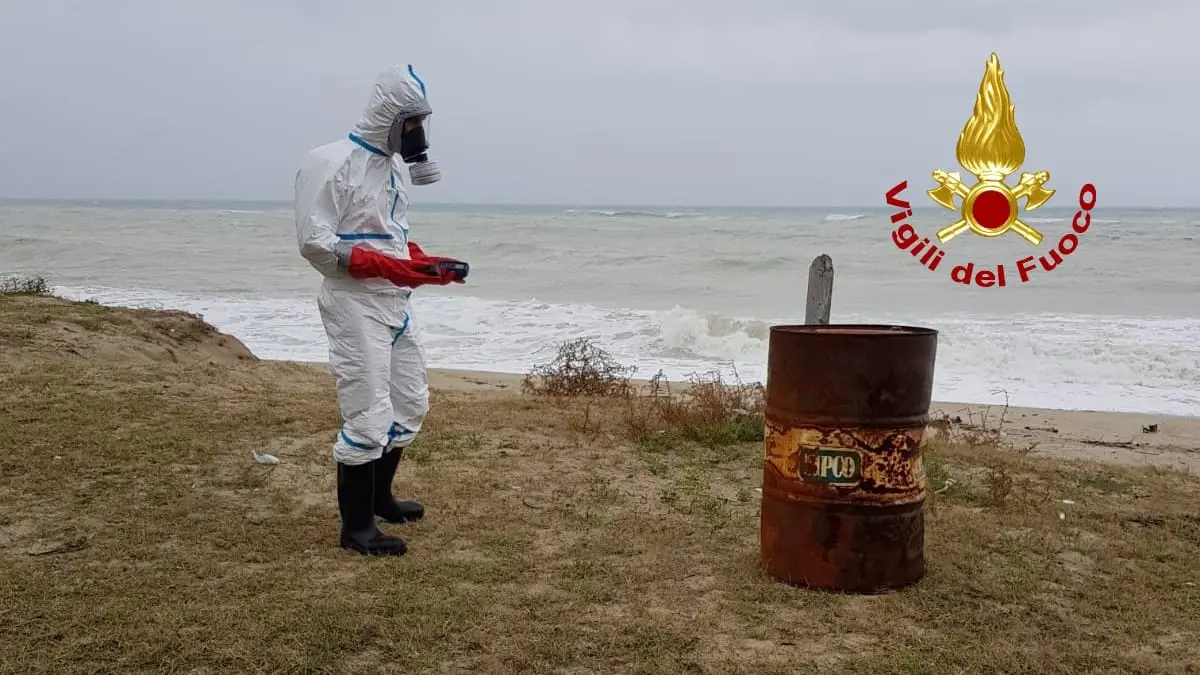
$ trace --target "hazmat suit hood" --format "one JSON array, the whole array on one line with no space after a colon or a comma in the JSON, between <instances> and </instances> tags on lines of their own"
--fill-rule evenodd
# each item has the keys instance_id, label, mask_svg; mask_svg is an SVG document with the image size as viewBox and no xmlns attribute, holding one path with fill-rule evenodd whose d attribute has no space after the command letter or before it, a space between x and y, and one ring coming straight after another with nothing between
<instances>
[{"instance_id":1,"label":"hazmat suit hood","mask_svg":"<svg viewBox=\"0 0 1200 675\"><path fill-rule=\"evenodd\" d=\"M425 84L411 65L396 64L379 73L369 101L353 131L353 136L375 148L390 154L399 153L400 149L389 145L389 138L394 126L412 118L424 118L419 131L419 147L412 157L404 157L404 162L410 165L410 176L414 183L420 185L433 183L440 179L440 171L435 162L429 160L423 149L428 147L427 134L432 109L427 97Z\"/></svg>"}]
</instances>

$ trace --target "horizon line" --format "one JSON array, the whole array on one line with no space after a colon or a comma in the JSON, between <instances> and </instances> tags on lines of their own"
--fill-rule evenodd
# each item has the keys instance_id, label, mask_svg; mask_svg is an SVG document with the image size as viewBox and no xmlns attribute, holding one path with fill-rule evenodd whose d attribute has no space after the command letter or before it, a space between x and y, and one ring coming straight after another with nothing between
<instances>
[{"instance_id":1,"label":"horizon line","mask_svg":"<svg viewBox=\"0 0 1200 675\"><path fill-rule=\"evenodd\" d=\"M427 201L410 204L410 209L418 210L424 206L490 207L585 208L593 209L612 208L655 209L683 208L688 209L706 208L711 209L868 209L885 211L893 208L883 204L866 205L862 204L718 204L646 203L525 202L457 201ZM92 198L6 197L0 196L0 203L80 203L95 204L118 203L175 203L291 205L292 199L280 199L144 197L138 198ZM1200 204L1191 205L1107 204L1108 208L1161 210L1182 209L1200 209ZM935 204L914 206L912 210L944 210ZM1057 208L1052 203L1041 208Z\"/></svg>"}]
</instances>

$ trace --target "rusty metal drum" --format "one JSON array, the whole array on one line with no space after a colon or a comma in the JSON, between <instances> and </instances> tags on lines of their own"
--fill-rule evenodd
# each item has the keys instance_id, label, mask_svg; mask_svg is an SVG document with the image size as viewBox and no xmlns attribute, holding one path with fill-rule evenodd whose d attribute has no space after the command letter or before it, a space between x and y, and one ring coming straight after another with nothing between
<instances>
[{"instance_id":1,"label":"rusty metal drum","mask_svg":"<svg viewBox=\"0 0 1200 675\"><path fill-rule=\"evenodd\" d=\"M830 325L779 325L770 328L766 393L766 433L760 530L762 567L768 575L788 584L853 593L877 593L910 585L924 577L924 506L926 486L921 444L929 417L938 334L934 329L904 326L838 324Z\"/></svg>"}]
</instances>

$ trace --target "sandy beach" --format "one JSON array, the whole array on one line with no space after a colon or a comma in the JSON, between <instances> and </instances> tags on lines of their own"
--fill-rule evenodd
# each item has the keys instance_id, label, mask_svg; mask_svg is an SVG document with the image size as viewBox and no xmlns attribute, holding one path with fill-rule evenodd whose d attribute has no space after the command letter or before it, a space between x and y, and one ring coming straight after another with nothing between
<instances>
[{"instance_id":1,"label":"sandy beach","mask_svg":"<svg viewBox=\"0 0 1200 675\"><path fill-rule=\"evenodd\" d=\"M401 467L397 488L427 505L424 521L387 528L408 540L410 552L398 560L368 560L339 549L330 442L340 422L330 377L321 364L258 360L241 342L184 313L114 308L30 294L0 294L0 427L6 430L0 470L0 672L652 672L656 673L815 672L1185 672L1200 661L1195 616L1200 603L1200 478L1200 419L938 403L926 445L925 576L915 587L880 596L845 596L784 586L759 572L759 511L763 445L731 418L698 417L682 402L669 419L626 399L558 399L522 394L519 376L459 371L432 372L432 413ZM270 453L279 464L258 464L255 453Z\"/></svg>"}]
</instances>

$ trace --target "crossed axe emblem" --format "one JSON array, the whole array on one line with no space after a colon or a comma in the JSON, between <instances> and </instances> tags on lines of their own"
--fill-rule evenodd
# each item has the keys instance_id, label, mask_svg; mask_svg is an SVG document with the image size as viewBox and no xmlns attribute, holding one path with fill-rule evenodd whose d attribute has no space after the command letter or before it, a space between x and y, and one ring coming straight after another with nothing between
<instances>
[{"instance_id":1,"label":"crossed axe emblem","mask_svg":"<svg viewBox=\"0 0 1200 675\"><path fill-rule=\"evenodd\" d=\"M1017 218L1017 200L1027 198L1025 210L1034 210L1048 201L1056 191L1042 187L1050 180L1050 172L1022 173L1018 185L1013 189L1003 182L1004 177L981 179L972 187L965 186L958 172L946 172L939 169L932 174L939 186L926 192L935 203L951 211L959 211L963 218L938 231L936 236L942 244L969 229L983 236L993 237L1001 235L1011 229L1035 246L1042 242L1043 234ZM975 202L987 192L993 192L1008 202L1009 216L1000 223L980 223L974 211ZM961 208L955 205L954 198L957 194L963 201ZM994 201L997 197L993 196L989 198Z\"/></svg>"}]
</instances>

